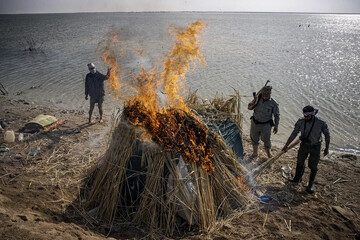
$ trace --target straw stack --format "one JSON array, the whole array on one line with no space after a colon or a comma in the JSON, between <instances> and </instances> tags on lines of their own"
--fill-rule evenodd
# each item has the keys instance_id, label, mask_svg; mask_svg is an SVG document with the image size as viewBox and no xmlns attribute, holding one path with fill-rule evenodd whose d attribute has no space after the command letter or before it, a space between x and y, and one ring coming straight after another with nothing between
<instances>
[{"instance_id":1,"label":"straw stack","mask_svg":"<svg viewBox=\"0 0 360 240\"><path fill-rule=\"evenodd\" d=\"M103 163L100 169L96 172L88 198L88 209L98 208L96 218L111 226L115 219L123 219L137 225L153 231L159 231L171 236L179 227L179 219L186 221L188 225L196 225L201 231L208 231L219 217L223 217L247 204L251 197L243 183L236 178L244 175L246 170L238 163L234 154L220 137L214 133L210 134L214 141L212 160L215 166L215 171L209 174L199 165L195 163L187 163L178 153L167 151L152 143L139 141L139 129L127 123L123 118L118 121L108 148L103 158ZM132 170L132 164L139 164L141 170ZM139 192L135 195L130 193L134 188ZM135 186L133 179L137 179ZM140 161L140 163L134 163L134 161Z\"/></svg>"}]
</instances>

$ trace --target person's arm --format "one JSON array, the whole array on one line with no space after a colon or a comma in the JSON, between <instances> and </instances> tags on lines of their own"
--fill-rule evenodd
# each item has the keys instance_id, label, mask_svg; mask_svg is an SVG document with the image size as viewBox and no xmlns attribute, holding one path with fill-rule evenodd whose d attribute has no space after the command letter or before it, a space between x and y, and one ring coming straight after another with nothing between
<instances>
[{"instance_id":1,"label":"person's arm","mask_svg":"<svg viewBox=\"0 0 360 240\"><path fill-rule=\"evenodd\" d=\"M248 105L248 110L253 110L255 106L255 100L257 99L253 99Z\"/></svg>"},{"instance_id":2,"label":"person's arm","mask_svg":"<svg viewBox=\"0 0 360 240\"><path fill-rule=\"evenodd\" d=\"M275 135L278 131L278 129L280 118L279 107L277 103L276 102L274 109L273 108L274 119L274 123L275 121L274 126L273 132Z\"/></svg>"},{"instance_id":3,"label":"person's arm","mask_svg":"<svg viewBox=\"0 0 360 240\"><path fill-rule=\"evenodd\" d=\"M111 74L111 69L113 68L108 67L107 70L107 74L105 76L104 80L108 80L109 79Z\"/></svg>"},{"instance_id":4,"label":"person's arm","mask_svg":"<svg viewBox=\"0 0 360 240\"><path fill-rule=\"evenodd\" d=\"M327 125L324 121L324 123L322 127L322 131L325 136L325 143L324 156L325 156L329 153L330 137L330 133Z\"/></svg>"},{"instance_id":5,"label":"person's arm","mask_svg":"<svg viewBox=\"0 0 360 240\"><path fill-rule=\"evenodd\" d=\"M85 84L85 100L88 100L89 88L88 78L86 75Z\"/></svg>"},{"instance_id":6,"label":"person's arm","mask_svg":"<svg viewBox=\"0 0 360 240\"><path fill-rule=\"evenodd\" d=\"M288 147L293 140L294 140L296 136L294 138L292 134L291 134L288 139L286 143L282 149L282 151L286 152Z\"/></svg>"},{"instance_id":7,"label":"person's arm","mask_svg":"<svg viewBox=\"0 0 360 240\"><path fill-rule=\"evenodd\" d=\"M330 139L326 140L325 139L325 143L326 145L324 151L324 156L328 155L329 151L329 149Z\"/></svg>"},{"instance_id":8,"label":"person's arm","mask_svg":"<svg viewBox=\"0 0 360 240\"><path fill-rule=\"evenodd\" d=\"M298 134L300 130L301 123L299 119L296 123L293 131L289 137L287 141L282 149L282 151L286 152L288 147L293 140L295 139Z\"/></svg>"}]
</instances>

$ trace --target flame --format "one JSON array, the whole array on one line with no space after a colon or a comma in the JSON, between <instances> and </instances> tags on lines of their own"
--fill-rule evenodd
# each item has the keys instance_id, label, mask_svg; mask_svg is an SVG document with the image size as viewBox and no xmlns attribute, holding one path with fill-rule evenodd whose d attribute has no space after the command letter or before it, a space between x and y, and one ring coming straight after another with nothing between
<instances>
[{"instance_id":1,"label":"flame","mask_svg":"<svg viewBox=\"0 0 360 240\"><path fill-rule=\"evenodd\" d=\"M112 92L116 98L121 98L125 103L124 112L131 124L142 127L146 130L147 135L153 141L170 151L174 150L183 156L187 161L199 164L209 174L214 171L215 167L211 160L212 155L211 148L213 140L209 136L207 126L196 118L189 110L181 96L186 89L185 83L186 79L186 74L190 69L194 69L197 62L205 64L205 60L200 53L200 45L199 36L202 32L205 24L199 20L188 25L187 28L171 27L171 33L175 40L175 44L166 56L164 61L162 74L158 74L155 68L148 70L142 67L140 72L133 81L126 82L121 79L120 74L122 73L117 61L115 47L118 42L119 32L115 33L109 40L104 41L99 44L99 49L102 54L103 61L114 70L109 79ZM167 104L163 105L159 100L159 91L163 91L167 99ZM130 89L130 91L121 92L122 88ZM137 53L142 55L144 51L137 51Z\"/></svg>"},{"instance_id":2,"label":"flame","mask_svg":"<svg viewBox=\"0 0 360 240\"><path fill-rule=\"evenodd\" d=\"M251 188L244 183L244 178L243 176L239 176L237 179L244 191L249 192L247 191L251 191Z\"/></svg>"},{"instance_id":3,"label":"flame","mask_svg":"<svg viewBox=\"0 0 360 240\"><path fill-rule=\"evenodd\" d=\"M173 108L163 109L163 111L159 111L155 114L147 109L142 102L137 101L126 105L124 112L128 118L130 123L134 125L143 127L154 142L165 147L165 150L173 151L173 150L182 155L185 160L199 164L209 174L213 172L215 168L211 160L212 155L211 148L213 139L209 137L207 127L192 114L178 109Z\"/></svg>"},{"instance_id":4,"label":"flame","mask_svg":"<svg viewBox=\"0 0 360 240\"><path fill-rule=\"evenodd\" d=\"M159 109L158 94L157 96L158 80L157 75L155 69L151 69L147 73L143 67L140 74L136 77L136 86L134 89L136 96L128 100L130 105L134 104L136 102L141 102L144 106L150 113L155 114Z\"/></svg>"},{"instance_id":5,"label":"flame","mask_svg":"<svg viewBox=\"0 0 360 240\"><path fill-rule=\"evenodd\" d=\"M205 63L205 59L201 56L200 51L200 43L198 37L203 30L205 24L199 20L195 22L188 25L187 29L184 30L180 28L174 28L173 32L174 32L176 41L174 46L166 58L164 65L164 70L161 76L165 91L168 95L169 100L172 107L178 108L183 110L188 111L180 92L184 88L185 88L182 84L181 80L186 80L186 74L190 68L191 64L195 67L196 60L198 60L202 63Z\"/></svg>"},{"instance_id":6,"label":"flame","mask_svg":"<svg viewBox=\"0 0 360 240\"><path fill-rule=\"evenodd\" d=\"M110 84L110 86L113 96L118 100L121 96L121 70L117 62L115 51L115 47L116 43L119 43L119 38L120 32L116 31L112 36L105 40L99 43L98 47L98 51L102 52L101 58L108 67L112 69L112 71L108 80Z\"/></svg>"}]
</instances>

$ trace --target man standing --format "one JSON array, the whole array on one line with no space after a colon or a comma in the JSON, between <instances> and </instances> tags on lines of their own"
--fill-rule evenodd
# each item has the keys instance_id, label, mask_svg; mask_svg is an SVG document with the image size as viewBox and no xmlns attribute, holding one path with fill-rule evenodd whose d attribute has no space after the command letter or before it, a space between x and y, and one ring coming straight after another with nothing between
<instances>
[{"instance_id":1,"label":"man standing","mask_svg":"<svg viewBox=\"0 0 360 240\"><path fill-rule=\"evenodd\" d=\"M270 140L272 127L274 127L273 132L275 135L278 131L278 126L280 117L278 104L271 96L272 86L264 86L261 91L261 97L256 104L254 100L248 104L248 110L254 110L253 115L251 118L250 136L252 143L253 148L253 152L249 159L255 159L258 155L258 149L260 137L263 142L268 158L272 158L271 149L271 142ZM274 120L272 119L274 115Z\"/></svg>"},{"instance_id":2,"label":"man standing","mask_svg":"<svg viewBox=\"0 0 360 240\"><path fill-rule=\"evenodd\" d=\"M92 62L87 65L88 66L90 73L87 74L85 80L85 100L88 100L88 95L90 95L90 102L89 119L89 123L93 123L91 121L92 113L96 102L98 105L99 113L100 117L99 122L102 123L103 121L102 116L103 114L102 105L104 98L105 93L104 86L104 81L108 79L110 77L110 73L111 69L109 68L108 67L107 75L104 75L97 71L95 66Z\"/></svg>"},{"instance_id":3,"label":"man standing","mask_svg":"<svg viewBox=\"0 0 360 240\"><path fill-rule=\"evenodd\" d=\"M325 137L325 143L324 156L328 155L329 149L330 139L330 135L327 123L314 116L317 114L318 110L311 106L307 106L303 108L303 113L304 117L299 119L296 123L293 131L287 141L282 150L286 151L288 146L296 137L299 132L301 132L300 138L301 142L300 147L298 151L297 160L296 173L294 178L289 181L293 182L298 183L302 181L302 176L304 172L305 168L305 161L309 154L309 158L308 165L311 170L309 181L306 191L311 194L315 192L313 188L315 178L318 170L317 167L320 157L322 137L321 133L323 133Z\"/></svg>"}]
</instances>

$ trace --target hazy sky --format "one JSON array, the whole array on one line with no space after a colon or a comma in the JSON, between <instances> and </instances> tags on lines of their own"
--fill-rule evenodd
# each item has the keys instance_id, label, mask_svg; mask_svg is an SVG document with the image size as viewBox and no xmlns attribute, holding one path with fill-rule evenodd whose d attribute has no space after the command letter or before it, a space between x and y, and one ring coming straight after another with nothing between
<instances>
[{"instance_id":1,"label":"hazy sky","mask_svg":"<svg viewBox=\"0 0 360 240\"><path fill-rule=\"evenodd\" d=\"M360 0L0 0L0 13L50 13L73 12L120 12L143 11L234 11L267 12L309 12L332 13L360 13Z\"/></svg>"}]
</instances>

